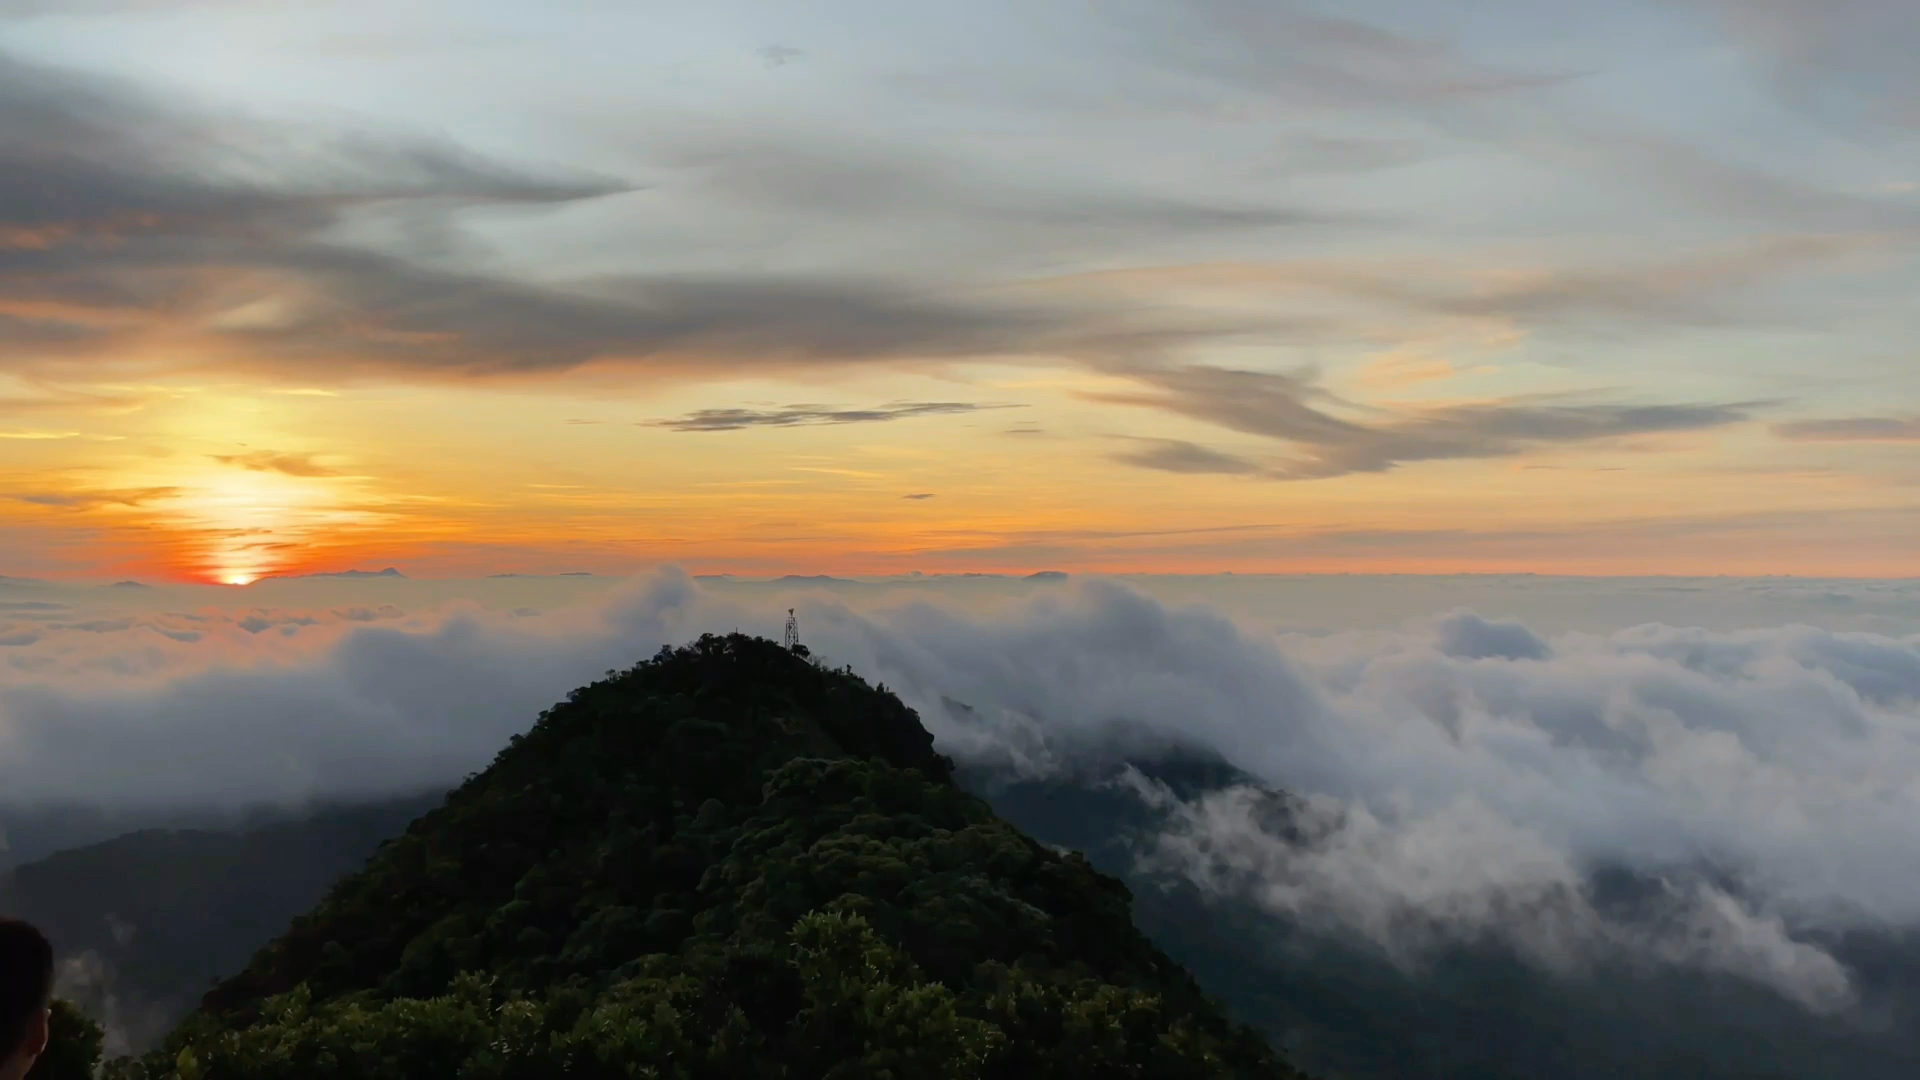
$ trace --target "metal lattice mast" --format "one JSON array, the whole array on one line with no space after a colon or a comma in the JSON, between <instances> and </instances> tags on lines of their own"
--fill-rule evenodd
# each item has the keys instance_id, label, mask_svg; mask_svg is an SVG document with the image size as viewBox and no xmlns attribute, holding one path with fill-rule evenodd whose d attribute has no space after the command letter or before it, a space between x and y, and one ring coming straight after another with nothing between
<instances>
[{"instance_id":1,"label":"metal lattice mast","mask_svg":"<svg viewBox=\"0 0 1920 1080\"><path fill-rule=\"evenodd\" d=\"M789 615L786 622L783 643L788 650L795 650L800 644L798 619L794 609L789 609Z\"/></svg>"}]
</instances>

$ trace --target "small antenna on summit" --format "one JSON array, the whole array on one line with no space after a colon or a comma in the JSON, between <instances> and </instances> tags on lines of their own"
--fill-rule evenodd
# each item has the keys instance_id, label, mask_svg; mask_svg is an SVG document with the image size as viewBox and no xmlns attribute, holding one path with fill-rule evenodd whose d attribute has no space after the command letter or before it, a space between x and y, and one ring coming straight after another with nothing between
<instances>
[{"instance_id":1,"label":"small antenna on summit","mask_svg":"<svg viewBox=\"0 0 1920 1080\"><path fill-rule=\"evenodd\" d=\"M800 648L799 626L795 609L790 609L785 627L783 644L790 652Z\"/></svg>"}]
</instances>

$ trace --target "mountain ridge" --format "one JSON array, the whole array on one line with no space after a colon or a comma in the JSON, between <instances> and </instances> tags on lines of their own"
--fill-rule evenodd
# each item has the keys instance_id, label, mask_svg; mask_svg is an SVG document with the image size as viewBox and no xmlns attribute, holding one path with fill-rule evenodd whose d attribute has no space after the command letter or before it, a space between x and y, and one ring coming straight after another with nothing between
<instances>
[{"instance_id":1,"label":"mountain ridge","mask_svg":"<svg viewBox=\"0 0 1920 1080\"><path fill-rule=\"evenodd\" d=\"M1296 1077L1260 1035L1231 1021L1188 975L1133 928L1124 885L1021 834L961 787L916 715L883 687L811 663L769 641L738 635L705 637L575 691L462 785L204 999L201 1008L143 1065L144 1075L184 1080L311 1075L651 1075L702 1077Z\"/></svg>"},{"instance_id":2,"label":"mountain ridge","mask_svg":"<svg viewBox=\"0 0 1920 1080\"><path fill-rule=\"evenodd\" d=\"M361 864L375 849L438 800L417 796L350 806L320 808L307 817L240 828L148 827L59 852L0 873L0 911L26 918L47 933L68 967L60 992L107 1025L112 1051L142 1051L192 1009L209 978L227 974L248 960L257 947L318 900L333 880Z\"/></svg>"},{"instance_id":3,"label":"mountain ridge","mask_svg":"<svg viewBox=\"0 0 1920 1080\"><path fill-rule=\"evenodd\" d=\"M1816 1077L1900 1080L1920 1072L1920 936L1898 933L1831 938L1823 943L1852 968L1874 1003L1858 1015L1818 1016L1766 987L1732 976L1602 956L1578 970L1545 971L1498 937L1454 940L1410 966L1362 938L1263 906L1252 897L1207 889L1153 860L1154 841L1170 826L1169 807L1235 788L1251 788L1263 805L1262 829L1309 848L1314 838L1295 829L1296 799L1205 749L1174 747L1154 753L1087 759L1050 776L1033 777L985 764L961 769L961 781L990 800L998 813L1036 839L1082 852L1097 869L1124 880L1134 892L1134 923L1245 1022L1264 1030L1299 1067L1322 1076L1362 1080L1445 1077L1449 1080L1601 1080L1625 1075L1655 1080L1809 1080ZM1597 904L1637 892L1663 894L1666 884L1657 874L1617 867L1595 873L1588 885ZM1157 789L1158 798L1140 798L1141 782Z\"/></svg>"}]
</instances>

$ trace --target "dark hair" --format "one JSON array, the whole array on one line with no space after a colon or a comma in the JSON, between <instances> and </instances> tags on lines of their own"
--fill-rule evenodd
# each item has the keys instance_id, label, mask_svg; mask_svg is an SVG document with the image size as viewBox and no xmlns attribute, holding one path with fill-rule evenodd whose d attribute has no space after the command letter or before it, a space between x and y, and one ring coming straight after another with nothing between
<instances>
[{"instance_id":1,"label":"dark hair","mask_svg":"<svg viewBox=\"0 0 1920 1080\"><path fill-rule=\"evenodd\" d=\"M0 1061L10 1056L20 1048L42 1011L48 1007L52 989L54 960L51 944L39 930L23 920L0 916Z\"/></svg>"}]
</instances>

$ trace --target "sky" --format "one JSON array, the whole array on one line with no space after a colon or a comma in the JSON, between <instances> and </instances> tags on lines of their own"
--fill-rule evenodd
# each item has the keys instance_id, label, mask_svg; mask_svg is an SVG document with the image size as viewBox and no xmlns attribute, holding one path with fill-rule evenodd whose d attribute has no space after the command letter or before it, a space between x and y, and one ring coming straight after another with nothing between
<instances>
[{"instance_id":1,"label":"sky","mask_svg":"<svg viewBox=\"0 0 1920 1080\"><path fill-rule=\"evenodd\" d=\"M1905 0L1603 0L1576 6L1509 0L1174 0L750 3L0 0L0 575L234 585L273 575L394 565L419 578L684 566L695 573L1248 572L1913 575L1920 511L1920 310L1913 305L1920 220L1920 26Z\"/></svg>"}]
</instances>

